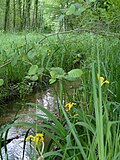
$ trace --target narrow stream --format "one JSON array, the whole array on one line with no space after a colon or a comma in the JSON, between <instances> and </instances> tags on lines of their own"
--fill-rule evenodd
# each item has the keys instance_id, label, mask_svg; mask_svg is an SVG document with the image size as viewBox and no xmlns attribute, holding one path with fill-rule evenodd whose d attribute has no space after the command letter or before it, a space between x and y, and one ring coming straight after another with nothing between
<instances>
[{"instance_id":1,"label":"narrow stream","mask_svg":"<svg viewBox=\"0 0 120 160\"><path fill-rule=\"evenodd\" d=\"M31 116L31 117L27 115L32 113L41 114L44 116L44 112L43 114L39 109L37 109L34 107L26 105L26 103L32 102L35 103L42 105L47 109L57 116L58 111L56 98L55 95L55 90L51 87L52 88L45 90L47 91L42 91L35 93L30 96L27 97L24 101L16 100L9 103L3 106L0 106L0 110L2 108L0 115L0 123L1 129L3 128L5 124L7 124L15 118L16 113L18 114L16 115L26 114L26 116L22 116L15 121L20 122L26 122L35 123L35 118ZM8 160L30 160L30 146L29 142L26 143L25 154L24 159L22 159L23 155L23 143L25 136L25 134L28 128L27 129L24 127L13 127L11 128L10 128L7 136L7 140L8 139L14 138L13 139L9 144L8 142L7 146ZM69 93L73 93L74 88L78 88L79 84L78 83L76 87L75 84L74 83L74 87L71 87L71 85L68 85L67 90L69 90ZM3 159L0 158L0 160L6 160L4 147L1 148L2 152Z\"/></svg>"},{"instance_id":2,"label":"narrow stream","mask_svg":"<svg viewBox=\"0 0 120 160\"><path fill-rule=\"evenodd\" d=\"M16 113L20 115L23 114L28 114L32 113L43 114L42 112L34 107L30 106L26 106L25 103L33 102L44 106L44 107L50 111L55 114L57 113L56 101L53 93L54 92L52 88L50 89L45 90L47 91L38 92L26 98L24 102L19 101L14 101L9 103L3 107L1 105L2 109L2 112L0 118L0 124L1 128L15 118ZM7 140L8 139L14 138L13 139L10 143L7 144L8 156L8 160L22 160L23 146L24 143L23 143L26 131L27 130L23 127L14 127L10 128L7 136ZM15 120L18 122L26 122L35 123L35 118L31 116L31 117L27 115ZM27 142L26 147L25 155L24 160L29 160L30 146L29 142ZM2 152L3 160L5 160L5 152L4 147L1 148ZM20 138L15 138L18 137Z\"/></svg>"}]
</instances>

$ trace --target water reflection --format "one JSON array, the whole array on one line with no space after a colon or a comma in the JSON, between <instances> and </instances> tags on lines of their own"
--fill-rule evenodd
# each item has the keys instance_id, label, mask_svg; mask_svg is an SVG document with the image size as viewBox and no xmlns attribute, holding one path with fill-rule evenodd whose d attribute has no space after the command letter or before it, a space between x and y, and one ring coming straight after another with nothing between
<instances>
[{"instance_id":1,"label":"water reflection","mask_svg":"<svg viewBox=\"0 0 120 160\"><path fill-rule=\"evenodd\" d=\"M24 116L19 117L16 121L19 122L26 122L35 123L36 121L35 117L29 116L27 115L33 113L38 114L42 114L40 115L45 116L45 114L37 108L37 104L42 105L51 112L56 115L58 112L56 97L54 95L54 89L50 88L49 90L43 91L38 92L26 98L24 102L19 101L15 101L11 103L4 107L8 109L8 113L7 111L4 111L5 114L1 113L4 115L0 116L0 125L2 125L8 123L13 119L14 119L17 112L18 112L19 116L21 114L27 114ZM13 139L7 146L8 152L8 156L9 156L8 160L23 160L22 157L23 147L23 143L25 135L26 129L25 127L13 127L9 130L8 135L8 139L12 137L16 137L17 134L20 137L17 139ZM26 147L24 160L30 160L30 145L28 141ZM80 83L73 83L74 89L72 86L71 88L71 84L67 83L66 87L69 89L69 94L73 93L75 88L78 88L79 84ZM36 103L36 107L34 107L27 105L27 106L24 104L29 102L33 102ZM5 154L4 147L2 147L2 150L3 160L5 160ZM56 90L59 92L59 89ZM67 93L68 95L68 92Z\"/></svg>"},{"instance_id":2,"label":"water reflection","mask_svg":"<svg viewBox=\"0 0 120 160\"><path fill-rule=\"evenodd\" d=\"M35 123L35 117L30 116L26 115L32 113L40 114L44 116L45 116L43 112L38 109L36 104L36 107L29 106L25 106L23 102L15 102L12 104L7 104L10 106L6 106L9 108L10 112L2 115L0 118L0 123L1 125L7 123L14 118L17 112L18 112L18 114L26 114L25 116L21 116L15 121L20 122L26 122ZM11 127L9 131L7 136L7 140L8 139L13 137L13 140L8 144L7 143L8 156L8 160L22 160L23 147L26 129L25 127ZM31 101L37 104L42 105L47 109L53 113L55 114L57 112L56 101L54 96L52 90L49 89L44 92L38 92L30 97L27 98L25 102L31 102ZM24 160L29 160L30 158L30 145L28 141L26 147L25 151L25 155ZM2 152L3 160L5 160L5 151L3 146L2 148ZM19 138L17 140L16 138L14 139L15 136L19 136ZM19 113L18 111L18 105L19 107ZM10 109L11 107L11 111Z\"/></svg>"}]
</instances>

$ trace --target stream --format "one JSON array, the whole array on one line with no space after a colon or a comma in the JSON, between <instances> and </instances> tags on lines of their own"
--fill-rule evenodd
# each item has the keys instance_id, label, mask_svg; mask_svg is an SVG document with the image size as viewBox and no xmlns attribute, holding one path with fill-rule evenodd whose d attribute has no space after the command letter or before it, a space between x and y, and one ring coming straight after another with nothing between
<instances>
[{"instance_id":1,"label":"stream","mask_svg":"<svg viewBox=\"0 0 120 160\"><path fill-rule=\"evenodd\" d=\"M56 114L57 112L56 101L54 95L52 87L51 89L48 89L45 91L38 92L32 95L27 97L24 101L25 102L19 101L21 100L11 102L3 106L0 106L2 108L1 111L2 111L0 114L0 124L1 128L5 126L4 125L9 123L12 119L13 120L17 112L18 115L24 114L28 114L32 113L41 114L44 116L42 112L34 107L30 106L26 106L25 103L32 102L42 105L47 109L53 113ZM7 144L8 160L22 160L23 152L23 142L25 137L26 129L27 128L21 127L13 127L11 128L10 128L7 136L7 140L8 139L14 138L13 139L10 143ZM22 117L22 116L15 121L20 122L28 122L33 123L35 122L35 118L31 116L31 117L27 115ZM24 160L29 160L30 155L30 147L29 140L26 144L26 148L25 153ZM5 151L4 147L1 148L2 152L3 160L5 160ZM2 160L1 158L0 160Z\"/></svg>"},{"instance_id":2,"label":"stream","mask_svg":"<svg viewBox=\"0 0 120 160\"><path fill-rule=\"evenodd\" d=\"M1 106L0 107L0 129L4 128L4 125L9 124L10 121L14 120L14 119L16 115L36 113L37 114L42 114L42 116L44 116L44 112L43 114L39 109L36 109L36 107L33 107L25 104L31 102L42 105L56 116L57 116L58 111L57 104L54 87L51 87L45 91L41 91L34 93L26 98L24 101L19 100L15 100L5 105ZM11 128L10 128L7 136L7 140L8 139L14 138L13 139L9 144L8 142L7 146L8 160L30 160L30 152L31 154L30 147L30 141L26 142L26 145L24 155L24 159L22 159L23 155L23 147L25 135L28 128L22 127L13 127ZM30 116L26 115L27 116L21 116L14 122L26 122L35 123L35 117ZM73 85L67 83L66 87L69 94L73 94L74 90L79 87L79 83L73 83ZM0 160L5 160L6 160L5 153L5 148L3 147L1 148L2 154L2 159L0 157ZM59 88L57 88L58 93L59 92Z\"/></svg>"}]
</instances>

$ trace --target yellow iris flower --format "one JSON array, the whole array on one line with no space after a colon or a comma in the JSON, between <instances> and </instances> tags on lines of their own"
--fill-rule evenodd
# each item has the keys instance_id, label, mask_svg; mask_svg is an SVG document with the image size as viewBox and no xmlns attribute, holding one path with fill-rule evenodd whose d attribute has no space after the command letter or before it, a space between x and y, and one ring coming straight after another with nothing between
<instances>
[{"instance_id":1,"label":"yellow iris flower","mask_svg":"<svg viewBox=\"0 0 120 160\"><path fill-rule=\"evenodd\" d=\"M27 141L30 139L33 140L31 141L36 143L36 145L37 145L43 142L44 142L44 135L41 133L39 133L34 136L31 135L26 138L26 142Z\"/></svg>"},{"instance_id":2,"label":"yellow iris flower","mask_svg":"<svg viewBox=\"0 0 120 160\"><path fill-rule=\"evenodd\" d=\"M100 79L100 84L102 88L102 85L106 83L107 84L109 84L109 81L107 80L104 79L106 78L99 76L99 74L97 74L99 81Z\"/></svg>"},{"instance_id":3,"label":"yellow iris flower","mask_svg":"<svg viewBox=\"0 0 120 160\"><path fill-rule=\"evenodd\" d=\"M78 114L74 114L75 117L80 115Z\"/></svg>"},{"instance_id":4,"label":"yellow iris flower","mask_svg":"<svg viewBox=\"0 0 120 160\"><path fill-rule=\"evenodd\" d=\"M73 106L74 105L76 104L74 103L68 102L70 103L68 103L64 106L66 110L66 112L69 112Z\"/></svg>"}]
</instances>

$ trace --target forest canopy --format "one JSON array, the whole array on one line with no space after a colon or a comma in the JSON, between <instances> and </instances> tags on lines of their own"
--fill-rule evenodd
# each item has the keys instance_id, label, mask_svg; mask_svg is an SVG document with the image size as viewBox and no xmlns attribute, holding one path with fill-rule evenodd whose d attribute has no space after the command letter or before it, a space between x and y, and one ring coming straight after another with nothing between
<instances>
[{"instance_id":1,"label":"forest canopy","mask_svg":"<svg viewBox=\"0 0 120 160\"><path fill-rule=\"evenodd\" d=\"M119 11L120 7L120 1L118 0L63 0L1 0L0 3L0 10L1 14L0 19L0 30L5 31L36 31L49 33L55 31L64 31L79 28L84 28L97 31L99 32L102 30L107 31L114 32L118 33L120 29L120 15Z\"/></svg>"}]
</instances>

